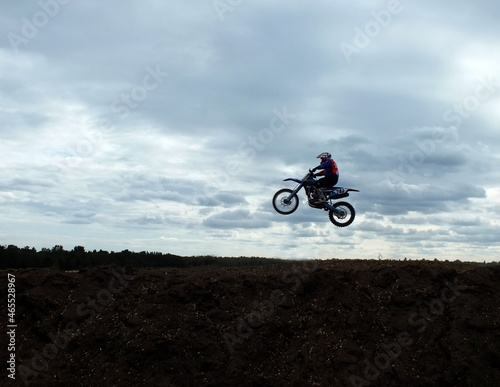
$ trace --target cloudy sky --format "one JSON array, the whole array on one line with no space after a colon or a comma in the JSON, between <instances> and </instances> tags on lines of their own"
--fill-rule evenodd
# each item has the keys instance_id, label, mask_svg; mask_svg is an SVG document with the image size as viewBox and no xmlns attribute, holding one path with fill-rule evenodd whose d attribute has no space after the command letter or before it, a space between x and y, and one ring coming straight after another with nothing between
<instances>
[{"instance_id":1,"label":"cloudy sky","mask_svg":"<svg viewBox=\"0 0 500 387\"><path fill-rule=\"evenodd\" d=\"M0 17L0 146L2 169L0 184L0 243L41 248L62 244L66 250L81 244L88 249L158 251L184 255L262 256L292 258L414 258L500 261L500 26L500 5L493 1L352 1L182 0L106 1L47 0L24 2L5 0ZM340 167L340 185L361 190L347 198L357 209L356 221L345 229L333 227L324 211L310 209L303 199L296 213L285 217L274 212L270 201L277 189L294 187L285 177L302 177L309 167L317 166L316 154L329 150Z\"/></svg>"}]
</instances>

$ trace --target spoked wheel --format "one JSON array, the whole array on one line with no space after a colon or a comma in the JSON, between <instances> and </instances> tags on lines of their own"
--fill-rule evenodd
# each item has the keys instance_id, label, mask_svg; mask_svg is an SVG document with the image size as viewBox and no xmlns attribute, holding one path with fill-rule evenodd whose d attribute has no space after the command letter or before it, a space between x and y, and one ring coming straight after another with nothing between
<instances>
[{"instance_id":1,"label":"spoked wheel","mask_svg":"<svg viewBox=\"0 0 500 387\"><path fill-rule=\"evenodd\" d=\"M291 214L297 209L299 204L299 199L295 193L291 198L290 195L294 192L290 189L282 189L277 192L274 196L272 201L274 209L279 213L285 215Z\"/></svg>"},{"instance_id":2,"label":"spoked wheel","mask_svg":"<svg viewBox=\"0 0 500 387\"><path fill-rule=\"evenodd\" d=\"M350 225L353 221L355 217L355 211L353 207L350 203L344 202L338 202L331 205L342 212L338 214L331 210L329 212L329 218L332 223L336 226L341 227L345 227Z\"/></svg>"}]
</instances>

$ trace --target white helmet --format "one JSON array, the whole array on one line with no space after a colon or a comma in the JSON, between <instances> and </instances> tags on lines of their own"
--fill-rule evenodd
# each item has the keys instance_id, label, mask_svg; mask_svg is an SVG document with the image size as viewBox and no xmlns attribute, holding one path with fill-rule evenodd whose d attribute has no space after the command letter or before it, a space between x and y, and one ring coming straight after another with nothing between
<instances>
[{"instance_id":1,"label":"white helmet","mask_svg":"<svg viewBox=\"0 0 500 387\"><path fill-rule=\"evenodd\" d=\"M315 158L320 158L322 162L324 162L332 157L330 153L327 152L323 152L320 154Z\"/></svg>"}]
</instances>

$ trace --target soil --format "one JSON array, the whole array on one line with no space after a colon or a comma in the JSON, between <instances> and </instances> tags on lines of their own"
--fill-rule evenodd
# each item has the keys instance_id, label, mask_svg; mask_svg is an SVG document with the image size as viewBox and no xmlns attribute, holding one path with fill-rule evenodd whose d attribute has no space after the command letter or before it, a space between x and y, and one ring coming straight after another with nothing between
<instances>
[{"instance_id":1,"label":"soil","mask_svg":"<svg viewBox=\"0 0 500 387\"><path fill-rule=\"evenodd\" d=\"M1 343L3 362L9 359L8 344L15 345L15 381L7 377L9 371L4 369L0 385L69 386L445 386L500 386L500 265L439 261L327 260L291 264L229 268L212 267L139 269L104 266L73 272L37 269L1 271L1 287L6 293L8 273L15 274L15 328L3 327L8 332L15 331L14 342L4 333ZM6 297L2 297L2 320L7 322Z\"/></svg>"}]
</instances>

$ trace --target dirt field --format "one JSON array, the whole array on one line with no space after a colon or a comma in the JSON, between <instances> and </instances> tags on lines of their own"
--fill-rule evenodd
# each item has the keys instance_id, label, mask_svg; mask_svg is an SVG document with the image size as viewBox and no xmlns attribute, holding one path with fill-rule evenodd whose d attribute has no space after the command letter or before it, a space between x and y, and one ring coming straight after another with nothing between
<instances>
[{"instance_id":1,"label":"dirt field","mask_svg":"<svg viewBox=\"0 0 500 387\"><path fill-rule=\"evenodd\" d=\"M295 264L233 268L200 267L185 269L124 269L117 266L98 267L75 272L48 270L17 270L0 272L2 291L7 294L8 272L15 275L16 306L14 335L2 335L2 362L9 359L8 345L15 345L16 379L11 381L4 367L0 385L69 386L427 386L500 386L500 266L454 262L422 261L330 260ZM9 332L6 305L7 297L2 297L1 308L5 331Z\"/></svg>"}]
</instances>

